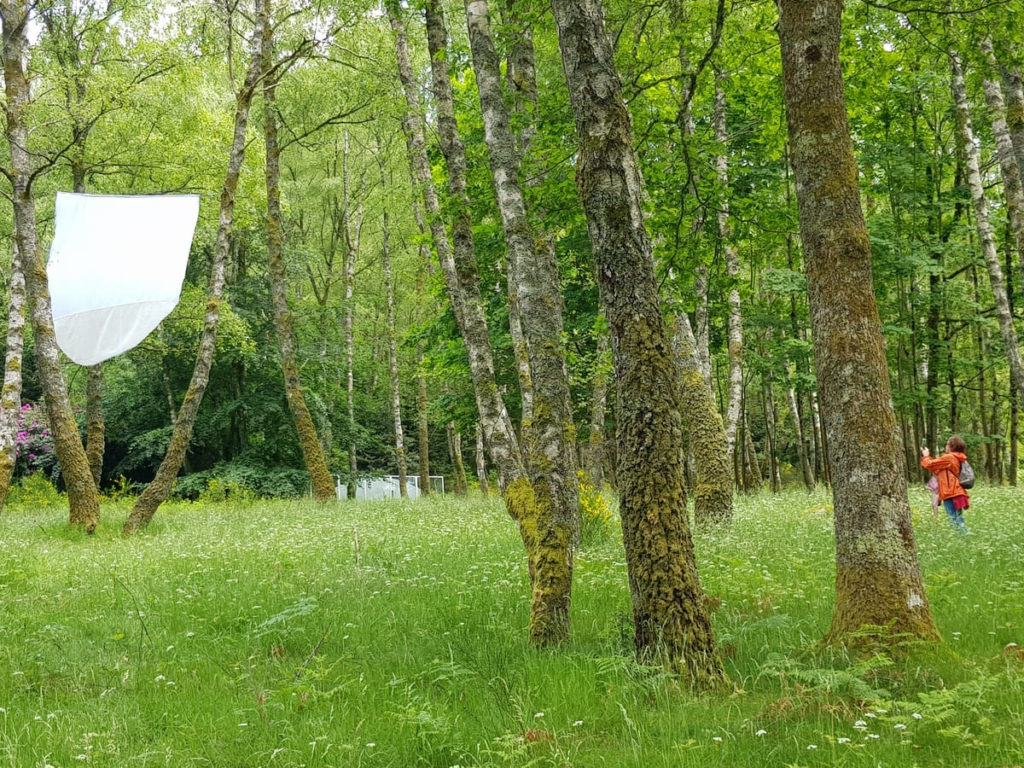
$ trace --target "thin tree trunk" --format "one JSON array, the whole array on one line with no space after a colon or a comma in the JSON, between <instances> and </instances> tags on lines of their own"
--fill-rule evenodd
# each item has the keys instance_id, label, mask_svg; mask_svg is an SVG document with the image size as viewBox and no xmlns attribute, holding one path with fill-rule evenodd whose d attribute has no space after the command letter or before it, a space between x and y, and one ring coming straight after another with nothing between
<instances>
[{"instance_id":1,"label":"thin tree trunk","mask_svg":"<svg viewBox=\"0 0 1024 768\"><path fill-rule=\"evenodd\" d=\"M602 492L604 487L605 441L605 416L607 396L608 376L607 367L610 355L610 348L607 330L603 328L598 333L590 415L590 429L587 447L587 473L593 486L598 493Z\"/></svg>"},{"instance_id":2,"label":"thin tree trunk","mask_svg":"<svg viewBox=\"0 0 1024 768\"><path fill-rule=\"evenodd\" d=\"M204 395L213 361L225 276L225 269L233 224L234 200L245 150L245 140L251 101L261 73L263 28L268 22L264 0L256 0L256 10L249 65L242 88L237 94L233 141L220 200L220 215L209 284L204 325L192 378L177 415L168 450L154 478L137 501L124 526L123 533L129 535L148 525L160 505L169 497L174 480L182 466L198 410Z\"/></svg>"},{"instance_id":3,"label":"thin tree trunk","mask_svg":"<svg viewBox=\"0 0 1024 768\"><path fill-rule=\"evenodd\" d=\"M22 374L24 358L24 336L27 298L24 271L18 247L18 238L16 233L12 243L12 249L5 351L5 363L3 384L0 393L0 510L1 514L12 480L16 458L18 417L21 411Z\"/></svg>"},{"instance_id":4,"label":"thin tree trunk","mask_svg":"<svg viewBox=\"0 0 1024 768\"><path fill-rule=\"evenodd\" d=\"M348 418L349 450L350 498L354 498L356 481L358 473L357 446L358 428L355 415L354 392L354 305L355 265L359 252L364 212L364 171L360 173L360 182L354 216L349 188L350 183L348 163L350 154L348 133L344 138L342 166L343 207L342 216L343 239L346 247L344 258L344 311L342 319L346 362L346 391Z\"/></svg>"},{"instance_id":5,"label":"thin tree trunk","mask_svg":"<svg viewBox=\"0 0 1024 768\"><path fill-rule=\"evenodd\" d=\"M879 315L872 287L870 240L861 208L857 169L847 116L839 53L842 0L780 0L779 36L781 44L784 95L808 285L815 358L832 469L836 544L835 606L827 640L849 642L866 624L921 638L938 639L925 592L914 537Z\"/></svg>"},{"instance_id":6,"label":"thin tree trunk","mask_svg":"<svg viewBox=\"0 0 1024 768\"><path fill-rule=\"evenodd\" d=\"M483 431L482 427L478 421L476 427L476 445L475 456L477 471L478 483L482 496L487 497L490 493L489 488Z\"/></svg>"},{"instance_id":7,"label":"thin tree trunk","mask_svg":"<svg viewBox=\"0 0 1024 768\"><path fill-rule=\"evenodd\" d=\"M787 392L787 400L791 416L794 423L795 437L803 481L808 492L814 491L815 483L814 475L808 458L802 417L798 406L796 393L793 387L788 387Z\"/></svg>"},{"instance_id":8,"label":"thin tree trunk","mask_svg":"<svg viewBox=\"0 0 1024 768\"><path fill-rule=\"evenodd\" d=\"M742 309L738 283L740 270L739 257L731 241L731 230L728 199L729 190L725 94L722 85L725 76L719 71L715 72L715 95L713 119L715 139L719 149L715 159L716 175L721 197L717 213L718 234L724 253L729 284L728 348L729 382L725 422L730 457L742 456L742 448L737 442L743 392L743 344ZM742 469L744 461L734 459L734 463Z\"/></svg>"},{"instance_id":9,"label":"thin tree trunk","mask_svg":"<svg viewBox=\"0 0 1024 768\"><path fill-rule=\"evenodd\" d=\"M1013 395L1011 389L1010 402L1009 455L1009 462L1008 481L1011 486L1016 487L1018 482L1019 442L1019 404L1017 400Z\"/></svg>"},{"instance_id":10,"label":"thin tree trunk","mask_svg":"<svg viewBox=\"0 0 1024 768\"><path fill-rule=\"evenodd\" d=\"M1003 277L1002 268L996 248L988 212L988 205L980 172L979 154L974 138L964 77L958 52L951 52L949 56L952 76L951 83L956 110L959 142L966 166L968 183L970 187L978 236L988 271L990 283L994 297L996 314L1009 367L1011 380L1017 397L1024 399L1024 366Z\"/></svg>"},{"instance_id":11,"label":"thin tree trunk","mask_svg":"<svg viewBox=\"0 0 1024 768\"><path fill-rule=\"evenodd\" d=\"M515 281L529 362L533 401L530 427L526 436L528 448L524 452L530 476L537 536L534 563L533 607L531 611L531 635L537 644L556 643L568 638L573 564L572 543L578 531L578 469L567 369L563 345L562 296L555 250L542 238L536 238L527 216L526 203L519 180L520 160L511 129L509 112L501 86L500 63L491 33L487 0L465 0L467 24L493 180L509 254L510 279Z\"/></svg>"},{"instance_id":12,"label":"thin tree trunk","mask_svg":"<svg viewBox=\"0 0 1024 768\"><path fill-rule=\"evenodd\" d=\"M454 469L454 489L456 496L463 497L467 495L468 488L461 444L461 433L453 422L449 422L447 429L448 430L449 444L451 457Z\"/></svg>"},{"instance_id":13,"label":"thin tree trunk","mask_svg":"<svg viewBox=\"0 0 1024 768\"><path fill-rule=\"evenodd\" d=\"M389 352L389 368L396 460L398 470L400 494L401 498L408 498L404 436L401 415L401 406L394 291L394 278L392 269L390 247L390 219L386 203L382 209L382 235L381 250L382 266L385 284L387 319L387 329ZM377 152L382 196L387 200L388 185L383 152L378 139Z\"/></svg>"},{"instance_id":14,"label":"thin tree trunk","mask_svg":"<svg viewBox=\"0 0 1024 768\"><path fill-rule=\"evenodd\" d=\"M430 480L428 398L426 376L424 372L424 347L421 341L417 346L417 416L418 432L417 443L420 492L421 496L427 496L431 495Z\"/></svg>"},{"instance_id":15,"label":"thin tree trunk","mask_svg":"<svg viewBox=\"0 0 1024 768\"><path fill-rule=\"evenodd\" d=\"M642 181L632 143L632 129L599 0L552 0L562 61L575 118L578 143L577 182L595 256L603 310L609 324L616 379L618 481L624 544L633 606L636 651L641 661L660 661L670 669L681 672L695 688L717 688L724 684L725 676L715 644L696 565L683 484L680 373L673 359L671 339L663 321L654 271L651 242L644 223Z\"/></svg>"},{"instance_id":16,"label":"thin tree trunk","mask_svg":"<svg viewBox=\"0 0 1024 768\"><path fill-rule=\"evenodd\" d=\"M306 403L301 381L292 318L287 297L287 279L283 248L283 232L280 202L280 153L277 136L277 114L275 102L277 76L272 72L274 48L270 24L263 26L263 85L264 111L265 167L267 206L266 228L270 287L287 403L291 412L306 467L310 475L314 497L321 502L337 499L333 479L327 465L319 438Z\"/></svg>"},{"instance_id":17,"label":"thin tree trunk","mask_svg":"<svg viewBox=\"0 0 1024 768\"><path fill-rule=\"evenodd\" d=\"M765 451L768 464L770 486L772 493L778 493L781 489L781 477L778 459L778 450L776 438L776 422L774 398L770 380L763 382L762 397L766 428L766 446Z\"/></svg>"},{"instance_id":18,"label":"thin tree trunk","mask_svg":"<svg viewBox=\"0 0 1024 768\"><path fill-rule=\"evenodd\" d=\"M703 528L730 524L733 513L733 474L730 468L728 445L721 415L716 405L714 395L703 376L689 319L685 313L679 313L674 319L673 349L682 377L681 395L683 416L688 429L695 466L696 482L694 486L694 519L696 527Z\"/></svg>"},{"instance_id":19,"label":"thin tree trunk","mask_svg":"<svg viewBox=\"0 0 1024 768\"><path fill-rule=\"evenodd\" d=\"M1007 120L1007 110L1000 84L993 74L982 80L987 104L989 111L1005 195L1009 225L1012 230L1021 267L1024 275L1024 186L1021 181L1024 174L1018 166L1015 150ZM994 73L998 66L992 47L991 38L987 36L981 45L981 51L987 56L989 64ZM1012 294L1012 289L1008 286L1007 294ZM1011 276L1008 272L1007 277L1009 283Z\"/></svg>"},{"instance_id":20,"label":"thin tree trunk","mask_svg":"<svg viewBox=\"0 0 1024 768\"><path fill-rule=\"evenodd\" d=\"M1013 146L1019 174L1020 173L1024 182L1024 83L1019 68L1004 68L1002 70L1003 83L1006 94L1006 117L1007 125Z\"/></svg>"},{"instance_id":21,"label":"thin tree trunk","mask_svg":"<svg viewBox=\"0 0 1024 768\"><path fill-rule=\"evenodd\" d=\"M44 390L48 417L62 474L67 488L70 508L69 524L92 534L98 524L100 515L98 492L71 408L55 335L46 269L37 237L30 151L28 147L28 109L31 99L30 85L24 68L28 53L27 29L30 8L23 0L3 0L0 4L0 22L2 26L5 99L6 137L11 151L12 195L14 214L14 228L29 300L37 370Z\"/></svg>"}]
</instances>

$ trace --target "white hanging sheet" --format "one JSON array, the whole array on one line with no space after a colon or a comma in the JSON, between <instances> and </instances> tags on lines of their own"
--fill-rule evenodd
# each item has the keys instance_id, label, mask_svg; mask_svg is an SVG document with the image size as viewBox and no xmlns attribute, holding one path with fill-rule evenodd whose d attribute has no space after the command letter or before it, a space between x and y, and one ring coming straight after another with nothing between
<instances>
[{"instance_id":1,"label":"white hanging sheet","mask_svg":"<svg viewBox=\"0 0 1024 768\"><path fill-rule=\"evenodd\" d=\"M136 347L178 303L199 209L199 195L133 196L57 193L55 234L47 267L54 323L58 345L72 361L88 367Z\"/></svg>"}]
</instances>

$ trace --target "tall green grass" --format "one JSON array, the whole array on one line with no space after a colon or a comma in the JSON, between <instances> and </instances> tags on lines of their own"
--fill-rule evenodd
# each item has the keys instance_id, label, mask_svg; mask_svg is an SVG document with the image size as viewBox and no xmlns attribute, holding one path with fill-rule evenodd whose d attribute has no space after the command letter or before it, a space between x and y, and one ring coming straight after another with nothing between
<instances>
[{"instance_id":1,"label":"tall green grass","mask_svg":"<svg viewBox=\"0 0 1024 768\"><path fill-rule=\"evenodd\" d=\"M833 590L830 497L797 492L741 498L731 531L697 534L698 559L734 690L718 696L692 696L659 671L636 666L632 660L630 607L620 535L593 538L578 556L573 606L574 641L562 650L536 651L526 646L527 576L518 536L498 501L445 499L404 503L233 503L167 505L146 533L126 541L118 535L128 502L106 507L106 524L91 539L68 531L62 505L9 507L0 523L0 765L20 768L91 766L396 766L743 766L1014 766L1024 761L1024 661L1005 646L1024 642L1024 551L1018 490L978 488L968 515L971 536L958 537L943 520L933 521L924 494L914 496L918 541L932 607L946 642L937 648L900 644L900 653L849 657L816 645L828 625Z\"/></svg>"}]
</instances>

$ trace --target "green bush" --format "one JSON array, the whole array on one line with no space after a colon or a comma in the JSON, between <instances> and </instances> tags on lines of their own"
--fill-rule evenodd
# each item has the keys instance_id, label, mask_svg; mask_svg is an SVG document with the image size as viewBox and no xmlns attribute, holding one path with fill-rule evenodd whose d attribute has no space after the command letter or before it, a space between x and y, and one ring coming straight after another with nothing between
<instances>
[{"instance_id":1,"label":"green bush","mask_svg":"<svg viewBox=\"0 0 1024 768\"><path fill-rule=\"evenodd\" d=\"M309 479L307 471L286 467L264 467L235 461L220 463L208 470L187 475L176 480L173 494L175 498L194 500L211 500L238 499L243 496L263 498L279 498L300 497L308 491Z\"/></svg>"}]
</instances>

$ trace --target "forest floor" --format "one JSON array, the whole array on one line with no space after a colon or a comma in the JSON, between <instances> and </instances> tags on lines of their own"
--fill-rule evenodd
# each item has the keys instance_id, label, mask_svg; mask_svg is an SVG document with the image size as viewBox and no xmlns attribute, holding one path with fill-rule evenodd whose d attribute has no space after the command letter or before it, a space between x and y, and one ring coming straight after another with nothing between
<instances>
[{"instance_id":1,"label":"forest floor","mask_svg":"<svg viewBox=\"0 0 1024 768\"><path fill-rule=\"evenodd\" d=\"M106 524L91 539L66 530L66 504L9 506L0 523L0 765L21 768L172 766L342 766L633 766L641 768L692 766L956 766L1013 767L1024 763L1024 655L1007 644L1024 644L1024 544L1021 490L979 486L966 517L972 533L964 538L931 516L924 492L913 492L917 534L929 598L945 643L853 658L817 646L829 622L833 579L830 497L796 490L741 498L731 531L697 534L697 554L705 588L717 606L713 619L733 688L716 696L692 696L659 671L632 662L629 596L620 533L592 534L577 558L572 643L560 650L534 651L526 645L528 602L525 565L517 533L497 499L362 503L258 502L173 504L161 509L149 531L128 541L119 536L129 501L105 505Z\"/></svg>"}]
</instances>

